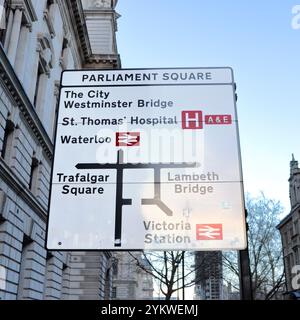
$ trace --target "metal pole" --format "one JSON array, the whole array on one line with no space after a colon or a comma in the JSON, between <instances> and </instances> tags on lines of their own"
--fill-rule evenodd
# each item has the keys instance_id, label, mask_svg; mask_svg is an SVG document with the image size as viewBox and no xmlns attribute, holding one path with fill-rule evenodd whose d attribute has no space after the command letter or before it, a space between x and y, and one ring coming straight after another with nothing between
<instances>
[{"instance_id":1,"label":"metal pole","mask_svg":"<svg viewBox=\"0 0 300 320\"><path fill-rule=\"evenodd\" d=\"M182 300L185 300L185 251L182 251Z\"/></svg>"},{"instance_id":2,"label":"metal pole","mask_svg":"<svg viewBox=\"0 0 300 320\"><path fill-rule=\"evenodd\" d=\"M179 267L177 270L177 301L180 300L180 280Z\"/></svg>"},{"instance_id":3,"label":"metal pole","mask_svg":"<svg viewBox=\"0 0 300 320\"><path fill-rule=\"evenodd\" d=\"M241 300L253 300L252 283L250 264L249 252L248 247L248 225L246 222L246 224L247 246L245 250L241 250L239 251L239 255L240 287L240 296ZM247 219L247 210L245 210L245 215Z\"/></svg>"}]
</instances>

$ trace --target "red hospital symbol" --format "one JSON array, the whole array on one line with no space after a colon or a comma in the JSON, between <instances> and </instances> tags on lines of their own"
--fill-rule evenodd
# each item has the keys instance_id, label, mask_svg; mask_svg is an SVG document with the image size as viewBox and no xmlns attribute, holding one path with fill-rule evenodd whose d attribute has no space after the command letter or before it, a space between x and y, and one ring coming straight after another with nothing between
<instances>
[{"instance_id":1,"label":"red hospital symbol","mask_svg":"<svg viewBox=\"0 0 300 320\"><path fill-rule=\"evenodd\" d=\"M202 111L182 111L182 129L203 129L203 122Z\"/></svg>"},{"instance_id":2,"label":"red hospital symbol","mask_svg":"<svg viewBox=\"0 0 300 320\"><path fill-rule=\"evenodd\" d=\"M116 145L117 147L121 146L126 147L140 146L140 133L138 132L117 132L116 135Z\"/></svg>"},{"instance_id":3,"label":"red hospital symbol","mask_svg":"<svg viewBox=\"0 0 300 320\"><path fill-rule=\"evenodd\" d=\"M196 227L196 240L223 240L223 235L222 224L197 224Z\"/></svg>"}]
</instances>

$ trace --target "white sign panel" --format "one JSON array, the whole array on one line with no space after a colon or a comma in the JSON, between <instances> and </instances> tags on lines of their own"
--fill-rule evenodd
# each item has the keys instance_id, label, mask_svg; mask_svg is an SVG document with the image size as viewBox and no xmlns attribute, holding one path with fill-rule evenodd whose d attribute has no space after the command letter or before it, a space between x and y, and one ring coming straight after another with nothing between
<instances>
[{"instance_id":1,"label":"white sign panel","mask_svg":"<svg viewBox=\"0 0 300 320\"><path fill-rule=\"evenodd\" d=\"M62 76L59 111L57 125L47 237L47 248L53 250L132 250L136 249L159 250L208 250L241 249L246 248L245 218L243 192L233 74L230 68L184 68L178 69L142 69L65 71Z\"/></svg>"}]
</instances>

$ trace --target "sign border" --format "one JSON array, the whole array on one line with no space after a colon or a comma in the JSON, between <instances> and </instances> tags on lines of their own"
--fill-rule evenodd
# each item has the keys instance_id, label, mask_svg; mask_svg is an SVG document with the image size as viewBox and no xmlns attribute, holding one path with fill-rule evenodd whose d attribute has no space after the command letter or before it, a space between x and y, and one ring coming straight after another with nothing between
<instances>
[{"instance_id":1,"label":"sign border","mask_svg":"<svg viewBox=\"0 0 300 320\"><path fill-rule=\"evenodd\" d=\"M130 251L134 252L146 250L147 251L167 251L163 249L150 249L146 248L142 249L125 249L121 248L113 249L61 249L59 248L55 249L48 247L49 227L50 207L52 192L54 163L56 146L61 97L62 97L62 88L95 87L126 87L149 86L180 86L184 85L195 86L204 86L227 85L233 87L233 96L235 117L237 121L235 122L237 137L237 143L239 167L239 172L241 179L239 183L241 187L241 201L244 208L243 212L246 212L245 203L245 196L242 164L241 157L241 153L240 138L238 122L237 104L236 85L234 78L233 67L225 66L227 67L183 67L135 68L100 69L66 69L61 72L59 88L58 110L55 122L52 161L51 165L49 195L48 200L45 244L44 249L55 252L81 252L85 251L90 252L94 251L101 252L112 251L110 252L119 251ZM168 83L162 84L148 84L126 85L70 85L63 85L63 74L69 72L82 72L86 71L95 72L109 72L137 70L192 70L194 69L201 69L205 70L216 69L227 69L231 72L232 82L224 83L177 83L172 84ZM239 251L247 249L248 245L247 227L246 216L244 216L243 223L243 229L245 247L237 249L225 248L221 251L232 250ZM216 251L219 249L206 249L196 250L191 248L187 248L183 251Z\"/></svg>"}]
</instances>

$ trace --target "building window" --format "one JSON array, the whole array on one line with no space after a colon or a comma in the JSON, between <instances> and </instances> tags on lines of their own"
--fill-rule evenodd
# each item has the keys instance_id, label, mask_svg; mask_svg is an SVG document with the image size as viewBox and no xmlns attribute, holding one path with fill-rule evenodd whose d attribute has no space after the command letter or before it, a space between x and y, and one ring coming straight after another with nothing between
<instances>
[{"instance_id":1,"label":"building window","mask_svg":"<svg viewBox=\"0 0 300 320\"><path fill-rule=\"evenodd\" d=\"M6 219L6 218L4 213L6 201L6 195L3 190L0 189L0 225L7 220Z\"/></svg>"},{"instance_id":2,"label":"building window","mask_svg":"<svg viewBox=\"0 0 300 320\"><path fill-rule=\"evenodd\" d=\"M51 133L52 139L53 142L55 140L56 126L58 117L59 107L59 99L60 83L57 81L55 81L54 86L54 95L52 107L53 109L52 121L53 120L51 129L52 131Z\"/></svg>"},{"instance_id":3,"label":"building window","mask_svg":"<svg viewBox=\"0 0 300 320\"><path fill-rule=\"evenodd\" d=\"M104 299L107 300L111 299L110 298L111 292L110 293L111 283L110 270L109 268L106 272L105 277L104 295Z\"/></svg>"},{"instance_id":4,"label":"building window","mask_svg":"<svg viewBox=\"0 0 300 320\"><path fill-rule=\"evenodd\" d=\"M44 72L43 71L41 64L39 63L37 74L37 78L35 91L34 100L34 107L37 107L38 97L41 90L41 88L42 76Z\"/></svg>"},{"instance_id":5,"label":"building window","mask_svg":"<svg viewBox=\"0 0 300 320\"><path fill-rule=\"evenodd\" d=\"M114 258L112 264L112 266L113 276L117 277L118 275L118 262L119 262L117 258Z\"/></svg>"},{"instance_id":6,"label":"building window","mask_svg":"<svg viewBox=\"0 0 300 320\"><path fill-rule=\"evenodd\" d=\"M299 248L295 248L294 251L294 260L296 265L298 265L300 263L299 254Z\"/></svg>"},{"instance_id":7,"label":"building window","mask_svg":"<svg viewBox=\"0 0 300 320\"><path fill-rule=\"evenodd\" d=\"M63 40L61 56L60 61L61 68L64 70L68 68L69 56L69 42L67 38L64 38Z\"/></svg>"},{"instance_id":8,"label":"building window","mask_svg":"<svg viewBox=\"0 0 300 320\"><path fill-rule=\"evenodd\" d=\"M297 197L297 188L295 184L294 186L294 199L296 204L298 200Z\"/></svg>"},{"instance_id":9,"label":"building window","mask_svg":"<svg viewBox=\"0 0 300 320\"><path fill-rule=\"evenodd\" d=\"M293 253L292 252L290 255L290 266L292 269L295 264L294 257Z\"/></svg>"},{"instance_id":10,"label":"building window","mask_svg":"<svg viewBox=\"0 0 300 320\"><path fill-rule=\"evenodd\" d=\"M9 16L10 11L8 10L10 3L10 1L8 0L0 0L0 41L3 45L6 35Z\"/></svg>"},{"instance_id":11,"label":"building window","mask_svg":"<svg viewBox=\"0 0 300 320\"><path fill-rule=\"evenodd\" d=\"M297 219L294 223L294 235L298 235L299 233L299 222Z\"/></svg>"},{"instance_id":12,"label":"building window","mask_svg":"<svg viewBox=\"0 0 300 320\"><path fill-rule=\"evenodd\" d=\"M293 229L292 225L289 229L289 242L290 242L293 236Z\"/></svg>"},{"instance_id":13,"label":"building window","mask_svg":"<svg viewBox=\"0 0 300 320\"><path fill-rule=\"evenodd\" d=\"M286 277L288 280L290 277L291 269L289 257L288 255L285 259Z\"/></svg>"},{"instance_id":14,"label":"building window","mask_svg":"<svg viewBox=\"0 0 300 320\"><path fill-rule=\"evenodd\" d=\"M112 290L112 299L116 299L117 297L117 287L113 287Z\"/></svg>"},{"instance_id":15,"label":"building window","mask_svg":"<svg viewBox=\"0 0 300 320\"><path fill-rule=\"evenodd\" d=\"M49 8L54 2L54 0L47 0L46 7L46 9L50 9Z\"/></svg>"},{"instance_id":16,"label":"building window","mask_svg":"<svg viewBox=\"0 0 300 320\"><path fill-rule=\"evenodd\" d=\"M285 232L284 233L284 246L285 248L288 247L288 235L287 231Z\"/></svg>"},{"instance_id":17,"label":"building window","mask_svg":"<svg viewBox=\"0 0 300 320\"><path fill-rule=\"evenodd\" d=\"M37 192L36 191L36 190L38 175L39 162L34 156L32 157L31 170L30 175L29 188L32 192L33 193Z\"/></svg>"},{"instance_id":18,"label":"building window","mask_svg":"<svg viewBox=\"0 0 300 320\"><path fill-rule=\"evenodd\" d=\"M46 34L38 34L38 44L37 51L38 53L36 59L35 72L36 78L32 87L32 101L36 109L39 116L42 116L45 109L49 106L49 102L47 99L47 93L50 75L53 64L55 60L54 53L53 55L54 50L52 42L50 35Z\"/></svg>"},{"instance_id":19,"label":"building window","mask_svg":"<svg viewBox=\"0 0 300 320\"><path fill-rule=\"evenodd\" d=\"M14 129L14 123L13 125L12 121L8 120L5 128L2 146L1 152L1 156L4 160L8 161L10 157L12 148L13 137Z\"/></svg>"}]
</instances>

